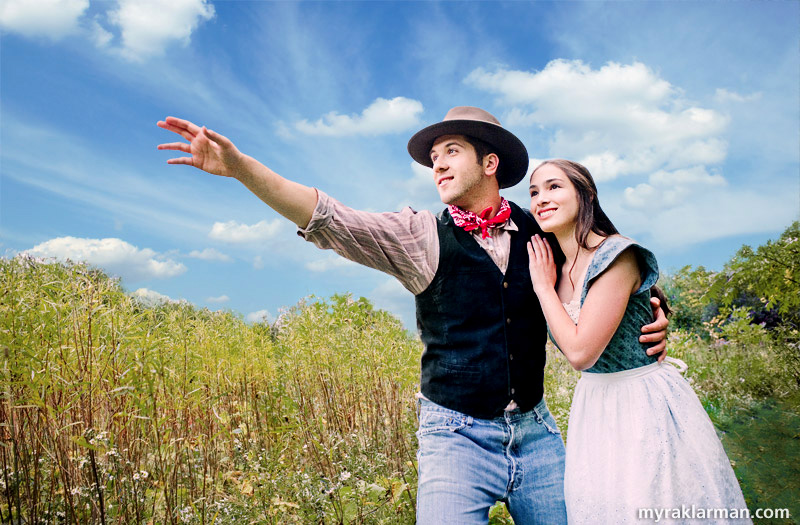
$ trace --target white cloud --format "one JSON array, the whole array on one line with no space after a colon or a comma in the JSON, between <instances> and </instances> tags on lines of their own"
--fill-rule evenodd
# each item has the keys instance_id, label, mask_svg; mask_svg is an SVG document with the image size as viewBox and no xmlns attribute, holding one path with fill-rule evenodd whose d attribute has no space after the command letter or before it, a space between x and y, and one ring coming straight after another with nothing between
<instances>
[{"instance_id":1,"label":"white cloud","mask_svg":"<svg viewBox=\"0 0 800 525\"><path fill-rule=\"evenodd\" d=\"M207 248L201 251L197 250L191 251L188 255L189 257L203 260L212 261L218 261L229 262L232 260L231 257L212 248Z\"/></svg>"},{"instance_id":2,"label":"white cloud","mask_svg":"<svg viewBox=\"0 0 800 525\"><path fill-rule=\"evenodd\" d=\"M33 37L41 36L56 40L77 31L80 19L84 12L89 6L89 0L4 0L0 5L0 28L26 36Z\"/></svg>"},{"instance_id":3,"label":"white cloud","mask_svg":"<svg viewBox=\"0 0 800 525\"><path fill-rule=\"evenodd\" d=\"M212 239L230 243L242 243L262 241L275 237L280 230L283 222L279 219L268 222L264 220L252 225L248 225L231 220L226 222L215 222L208 236Z\"/></svg>"},{"instance_id":4,"label":"white cloud","mask_svg":"<svg viewBox=\"0 0 800 525\"><path fill-rule=\"evenodd\" d=\"M397 97L390 100L378 98L359 115L341 115L334 111L329 113L312 123L305 119L295 123L295 127L298 131L310 135L337 136L366 135L377 135L404 131L419 124L419 117L423 110L422 104L418 101L401 97Z\"/></svg>"},{"instance_id":5,"label":"white cloud","mask_svg":"<svg viewBox=\"0 0 800 525\"><path fill-rule=\"evenodd\" d=\"M107 48L113 39L113 34L100 25L100 20L97 15L89 24L89 37L98 48Z\"/></svg>"},{"instance_id":6,"label":"white cloud","mask_svg":"<svg viewBox=\"0 0 800 525\"><path fill-rule=\"evenodd\" d=\"M630 223L623 231L637 237L650 238L648 244L661 251L684 249L691 245L729 236L756 234L780 231L796 219L796 204L786 199L777 199L774 194L737 187L701 187L692 195L686 195L678 205L671 207L662 207L659 199L651 202L649 208L640 210L639 218L632 216L627 219ZM779 192L798 191L796 187L775 188Z\"/></svg>"},{"instance_id":7,"label":"white cloud","mask_svg":"<svg viewBox=\"0 0 800 525\"><path fill-rule=\"evenodd\" d=\"M305 268L313 272L321 273L329 271L334 269L360 267L358 264L338 255L332 254L320 259L314 260L305 264Z\"/></svg>"},{"instance_id":8,"label":"white cloud","mask_svg":"<svg viewBox=\"0 0 800 525\"><path fill-rule=\"evenodd\" d=\"M648 174L661 169L679 169L701 164L721 163L727 155L727 144L721 137L729 121L728 117L714 110L696 106L686 99L683 93L642 63L626 65L610 62L596 71L579 60L571 61L560 59L552 61L541 71L531 72L499 69L491 73L479 67L468 75L464 82L501 96L501 102L511 107L504 119L508 126L536 126L551 130L550 152L556 156L574 159L587 165L597 180L610 180L620 176Z\"/></svg>"},{"instance_id":9,"label":"white cloud","mask_svg":"<svg viewBox=\"0 0 800 525\"><path fill-rule=\"evenodd\" d=\"M627 207L641 209L656 208L664 210L685 204L690 199L695 198L699 195L708 195L727 184L726 180L719 175L709 174L703 166L696 166L691 168L671 171L660 170L650 176L647 183L642 183L634 187L629 187L624 190L624 202Z\"/></svg>"},{"instance_id":10,"label":"white cloud","mask_svg":"<svg viewBox=\"0 0 800 525\"><path fill-rule=\"evenodd\" d=\"M155 0L118 0L117 9L106 13L109 21L120 29L122 46L120 51L125 58L138 61L151 56L160 55L170 43L175 42L185 45L189 43L192 32L204 21L210 20L215 14L213 5L206 0L171 0L167 2Z\"/></svg>"},{"instance_id":11,"label":"white cloud","mask_svg":"<svg viewBox=\"0 0 800 525\"><path fill-rule=\"evenodd\" d=\"M133 297L146 306L155 306L162 303L174 303L178 302L168 296L146 288L140 288L130 294Z\"/></svg>"},{"instance_id":12,"label":"white cloud","mask_svg":"<svg viewBox=\"0 0 800 525\"><path fill-rule=\"evenodd\" d=\"M748 95L744 95L722 88L718 88L715 93L715 99L720 102L734 102L739 103L756 101L761 99L763 93L759 92L752 93Z\"/></svg>"},{"instance_id":13,"label":"white cloud","mask_svg":"<svg viewBox=\"0 0 800 525\"><path fill-rule=\"evenodd\" d=\"M222 296L214 297L210 297L206 298L206 302L211 303L224 303L229 301L231 299L226 295L220 295Z\"/></svg>"},{"instance_id":14,"label":"white cloud","mask_svg":"<svg viewBox=\"0 0 800 525\"><path fill-rule=\"evenodd\" d=\"M257 270L260 270L264 268L264 261L262 255L258 255L254 257L253 262L253 268Z\"/></svg>"},{"instance_id":15,"label":"white cloud","mask_svg":"<svg viewBox=\"0 0 800 525\"><path fill-rule=\"evenodd\" d=\"M149 248L141 249L117 238L93 239L69 237L55 238L35 246L25 252L33 256L86 262L99 267L130 282L156 278L169 278L182 274L187 270L186 266L162 255Z\"/></svg>"},{"instance_id":16,"label":"white cloud","mask_svg":"<svg viewBox=\"0 0 800 525\"><path fill-rule=\"evenodd\" d=\"M264 322L269 323L274 321L274 317L268 310L264 309L248 313L245 317L246 321L250 323L257 323Z\"/></svg>"}]
</instances>

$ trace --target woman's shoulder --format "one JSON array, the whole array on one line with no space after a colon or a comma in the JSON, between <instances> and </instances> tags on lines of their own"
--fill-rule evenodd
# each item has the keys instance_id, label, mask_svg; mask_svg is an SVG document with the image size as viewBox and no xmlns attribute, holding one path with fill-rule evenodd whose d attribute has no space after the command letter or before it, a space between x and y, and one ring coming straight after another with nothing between
<instances>
[{"instance_id":1,"label":"woman's shoulder","mask_svg":"<svg viewBox=\"0 0 800 525\"><path fill-rule=\"evenodd\" d=\"M642 281L642 285L637 292L652 287L658 279L658 265L654 254L636 241L623 235L615 234L604 239L597 247L587 270L584 286L584 297L592 281L598 277L620 258L621 254L631 251L636 257Z\"/></svg>"}]
</instances>

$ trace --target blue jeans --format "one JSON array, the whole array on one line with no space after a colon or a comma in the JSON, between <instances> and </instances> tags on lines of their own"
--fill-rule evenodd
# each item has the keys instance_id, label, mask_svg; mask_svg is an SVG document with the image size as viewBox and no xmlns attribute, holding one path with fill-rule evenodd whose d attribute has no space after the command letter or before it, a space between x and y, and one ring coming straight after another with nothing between
<instances>
[{"instance_id":1,"label":"blue jeans","mask_svg":"<svg viewBox=\"0 0 800 525\"><path fill-rule=\"evenodd\" d=\"M554 525L567 523L564 499L564 467L565 449L559 430L544 401L528 412L506 411L503 416L492 419L477 419L422 399L419 403L418 458L419 484L417 498L417 524L487 524L489 508L498 501L505 502L516 525L541 524Z\"/></svg>"}]
</instances>

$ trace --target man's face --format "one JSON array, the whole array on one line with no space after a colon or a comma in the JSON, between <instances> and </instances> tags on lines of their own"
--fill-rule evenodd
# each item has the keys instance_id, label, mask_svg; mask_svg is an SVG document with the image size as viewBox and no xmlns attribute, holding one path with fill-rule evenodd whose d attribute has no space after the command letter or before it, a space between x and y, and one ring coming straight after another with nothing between
<instances>
[{"instance_id":1,"label":"man's face","mask_svg":"<svg viewBox=\"0 0 800 525\"><path fill-rule=\"evenodd\" d=\"M443 203L455 205L468 209L471 201L475 199L484 177L484 170L483 165L479 164L474 148L460 135L446 135L436 139L432 147L430 154L433 165L434 180L441 199Z\"/></svg>"}]
</instances>

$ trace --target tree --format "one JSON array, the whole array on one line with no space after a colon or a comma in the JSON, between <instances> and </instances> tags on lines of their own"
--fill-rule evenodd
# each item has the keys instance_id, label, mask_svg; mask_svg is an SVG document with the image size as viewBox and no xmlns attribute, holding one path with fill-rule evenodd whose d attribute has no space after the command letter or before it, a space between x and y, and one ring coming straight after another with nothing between
<instances>
[{"instance_id":1,"label":"tree","mask_svg":"<svg viewBox=\"0 0 800 525\"><path fill-rule=\"evenodd\" d=\"M800 320L800 222L794 221L783 233L778 240L768 242L754 250L749 246L744 245L715 277L708 294L709 299L717 301L726 308L741 306L749 307L753 316L761 317L761 321L770 324L788 324L796 326Z\"/></svg>"}]
</instances>

